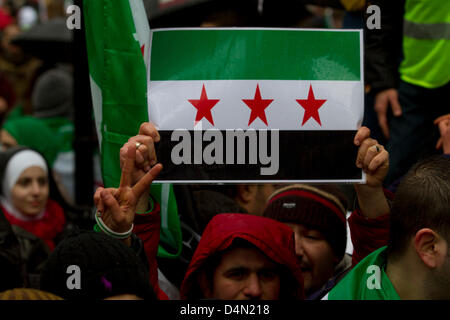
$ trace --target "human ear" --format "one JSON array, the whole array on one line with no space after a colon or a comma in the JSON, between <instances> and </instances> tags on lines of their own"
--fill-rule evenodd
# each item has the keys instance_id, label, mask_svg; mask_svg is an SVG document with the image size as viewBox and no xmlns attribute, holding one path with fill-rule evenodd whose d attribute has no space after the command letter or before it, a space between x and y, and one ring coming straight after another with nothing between
<instances>
[{"instance_id":1,"label":"human ear","mask_svg":"<svg viewBox=\"0 0 450 320\"><path fill-rule=\"evenodd\" d=\"M427 228L423 228L416 232L414 239L414 246L417 253L419 257L425 265L429 268L433 269L443 264L447 253L447 244L445 240L437 233L431 229Z\"/></svg>"}]
</instances>

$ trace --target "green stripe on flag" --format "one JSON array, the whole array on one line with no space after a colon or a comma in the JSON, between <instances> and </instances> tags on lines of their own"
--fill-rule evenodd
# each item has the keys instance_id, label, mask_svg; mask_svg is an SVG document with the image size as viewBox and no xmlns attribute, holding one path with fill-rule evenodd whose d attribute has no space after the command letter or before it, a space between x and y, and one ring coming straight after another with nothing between
<instances>
[{"instance_id":1,"label":"green stripe on flag","mask_svg":"<svg viewBox=\"0 0 450 320\"><path fill-rule=\"evenodd\" d=\"M152 81L178 80L250 80L254 79L263 80L326 80L359 81L361 72L360 53L360 31L307 31L263 29L203 29L190 29L188 30L172 30L168 31L160 30L152 32L152 44L150 76Z\"/></svg>"},{"instance_id":2,"label":"green stripe on flag","mask_svg":"<svg viewBox=\"0 0 450 320\"><path fill-rule=\"evenodd\" d=\"M118 186L120 181L119 151L122 145L130 137L137 133L141 123L148 120L146 92L147 88L147 82L146 69L138 41L134 37L136 30L128 0L111 1L107 0L84 0L84 7L89 68L91 76L102 91L102 121L101 125L102 141L101 149L102 161L102 169L105 186ZM122 141L107 139L111 136L122 136Z\"/></svg>"},{"instance_id":3,"label":"green stripe on flag","mask_svg":"<svg viewBox=\"0 0 450 320\"><path fill-rule=\"evenodd\" d=\"M119 156L122 145L132 136L137 135L141 123L148 120L147 95L147 72L140 45L136 35L137 30L130 6L130 1L135 1L133 8L141 8L135 14L145 12L142 0L83 0L89 68L90 75L97 89L92 91L100 97L93 98L96 117L101 117L101 122L96 130L100 133L102 177L105 187L115 187L119 186L121 173ZM160 246L158 252L159 256L174 258L180 254L182 245L181 231L176 202L172 186L170 188L166 203L160 207L167 216L163 218L168 222L162 228L161 242L169 241L164 235L170 234L169 246L174 247L174 253L167 252ZM151 193L161 204L161 185L154 184L151 188ZM147 22L146 17L139 21Z\"/></svg>"}]
</instances>

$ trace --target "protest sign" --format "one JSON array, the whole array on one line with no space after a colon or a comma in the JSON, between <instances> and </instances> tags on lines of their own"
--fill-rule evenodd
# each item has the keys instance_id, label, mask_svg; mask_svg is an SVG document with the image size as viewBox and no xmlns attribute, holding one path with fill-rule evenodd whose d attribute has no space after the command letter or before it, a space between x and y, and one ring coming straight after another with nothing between
<instances>
[{"instance_id":1,"label":"protest sign","mask_svg":"<svg viewBox=\"0 0 450 320\"><path fill-rule=\"evenodd\" d=\"M361 31L327 30L225 28L191 29L152 29L148 79L148 118L158 127L161 138L157 151L158 159L165 168L158 178L162 182L231 182L360 182L364 180L363 172L355 166L357 148L353 143L354 134L362 122L364 101Z\"/></svg>"}]
</instances>

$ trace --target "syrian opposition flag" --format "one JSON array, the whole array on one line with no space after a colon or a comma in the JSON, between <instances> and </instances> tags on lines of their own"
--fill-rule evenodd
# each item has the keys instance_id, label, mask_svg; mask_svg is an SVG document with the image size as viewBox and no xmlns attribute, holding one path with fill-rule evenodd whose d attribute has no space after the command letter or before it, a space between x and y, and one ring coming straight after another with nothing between
<instances>
[{"instance_id":1,"label":"syrian opposition flag","mask_svg":"<svg viewBox=\"0 0 450 320\"><path fill-rule=\"evenodd\" d=\"M91 88L96 127L100 145L102 174L105 187L115 187L119 186L121 173L119 158L119 151L123 144L132 136L137 135L141 122L148 121L147 92L147 78L150 37L150 30L144 6L142 0L84 0L83 4ZM181 232L176 203L172 185L168 184L163 185L153 183L151 189L151 193L161 205L161 217L162 221L161 240L170 250L159 247L158 255L165 257L179 256L181 249Z\"/></svg>"},{"instance_id":2,"label":"syrian opposition flag","mask_svg":"<svg viewBox=\"0 0 450 320\"><path fill-rule=\"evenodd\" d=\"M286 181L307 182L331 181L336 182L354 182L363 180L363 174L355 165L357 149L353 144L354 135L362 121L364 104L363 89L362 31L324 30L227 28L223 29L166 29L152 30L149 77L149 117L159 128L162 140L157 155L165 168L159 178L167 182L262 182Z\"/></svg>"}]
</instances>

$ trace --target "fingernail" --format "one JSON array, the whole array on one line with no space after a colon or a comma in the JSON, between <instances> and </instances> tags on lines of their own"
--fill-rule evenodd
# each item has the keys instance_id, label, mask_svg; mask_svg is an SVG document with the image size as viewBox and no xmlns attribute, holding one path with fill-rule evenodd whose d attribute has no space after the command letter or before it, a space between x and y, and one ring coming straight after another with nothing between
<instances>
[{"instance_id":1,"label":"fingernail","mask_svg":"<svg viewBox=\"0 0 450 320\"><path fill-rule=\"evenodd\" d=\"M355 139L355 143L358 147L360 143L360 141L358 139L356 141Z\"/></svg>"}]
</instances>

